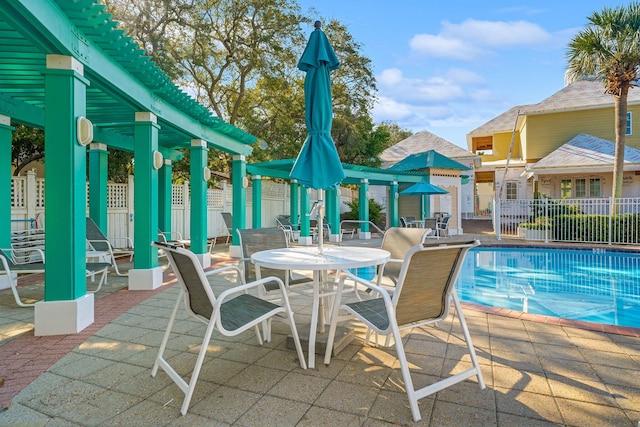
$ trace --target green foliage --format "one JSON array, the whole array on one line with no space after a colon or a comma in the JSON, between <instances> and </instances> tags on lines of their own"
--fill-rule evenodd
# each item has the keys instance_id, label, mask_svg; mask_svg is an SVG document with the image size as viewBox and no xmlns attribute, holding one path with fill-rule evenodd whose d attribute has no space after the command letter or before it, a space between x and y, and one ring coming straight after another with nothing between
<instances>
[{"instance_id":1,"label":"green foliage","mask_svg":"<svg viewBox=\"0 0 640 427\"><path fill-rule=\"evenodd\" d=\"M369 216L368 220L374 223L379 226L384 219L382 212L382 206L372 199L369 199ZM345 212L345 219L354 220L359 220L359 199L353 199L352 201L345 203L350 207L350 211Z\"/></svg>"},{"instance_id":2,"label":"green foliage","mask_svg":"<svg viewBox=\"0 0 640 427\"><path fill-rule=\"evenodd\" d=\"M15 169L12 175L18 176L23 169L30 163L34 161L44 161L44 134L43 130L29 127L20 124L16 124L12 136L11 162Z\"/></svg>"},{"instance_id":3,"label":"green foliage","mask_svg":"<svg viewBox=\"0 0 640 427\"><path fill-rule=\"evenodd\" d=\"M611 241L630 244L640 244L640 214L621 214L612 216L597 214L560 214L550 218L539 217L536 222L519 224L520 228L539 230L550 229L550 240L601 243L607 243Z\"/></svg>"},{"instance_id":4,"label":"green foliage","mask_svg":"<svg viewBox=\"0 0 640 427\"><path fill-rule=\"evenodd\" d=\"M614 110L616 147L614 160L612 194L614 198L620 198L622 194L622 183L624 163L626 120L628 91L635 86L640 66L640 41L638 37L640 30L640 3L632 2L628 4L615 7L605 7L599 12L594 12L589 16L586 28L578 32L570 42L566 54L568 65L567 69L569 79L573 81L585 78L593 78L603 82L605 92L614 97Z\"/></svg>"}]
</instances>

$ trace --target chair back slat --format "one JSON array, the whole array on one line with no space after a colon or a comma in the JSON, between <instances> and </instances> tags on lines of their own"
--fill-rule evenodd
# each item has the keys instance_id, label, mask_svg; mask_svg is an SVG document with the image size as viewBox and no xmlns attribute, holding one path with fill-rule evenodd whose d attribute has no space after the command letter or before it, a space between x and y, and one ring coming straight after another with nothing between
<instances>
[{"instance_id":1,"label":"chair back slat","mask_svg":"<svg viewBox=\"0 0 640 427\"><path fill-rule=\"evenodd\" d=\"M451 245L424 245L416 247L408 253L400 275L399 285L394 296L394 304L396 308L396 316L399 326L405 325L430 319L441 319L447 316L449 305L449 297L454 288L465 253L477 243L471 242ZM433 248L433 250L420 250L423 248Z\"/></svg>"},{"instance_id":2,"label":"chair back slat","mask_svg":"<svg viewBox=\"0 0 640 427\"><path fill-rule=\"evenodd\" d=\"M284 230L278 227L270 227L272 228L249 229L237 229L240 239L240 244L244 261L244 273L246 282L250 282L256 280L255 268L251 261L251 257L254 253L266 250L284 248L288 247L287 239ZM261 273L261 277L275 276L284 281L286 276L283 270L264 268L260 269Z\"/></svg>"},{"instance_id":3,"label":"chair back slat","mask_svg":"<svg viewBox=\"0 0 640 427\"><path fill-rule=\"evenodd\" d=\"M90 241L90 244L93 249L97 251L101 251L110 252L110 247L107 238L102 231L97 225L92 218L86 216L86 239Z\"/></svg>"},{"instance_id":4,"label":"chair back slat","mask_svg":"<svg viewBox=\"0 0 640 427\"><path fill-rule=\"evenodd\" d=\"M189 256L187 250L160 243L155 244L165 250L172 268L185 294L187 308L194 314L200 317L210 320L213 310L212 300L214 297L212 291L207 292L206 288L209 284L205 277L201 273L201 269L196 257Z\"/></svg>"},{"instance_id":5,"label":"chair back slat","mask_svg":"<svg viewBox=\"0 0 640 427\"><path fill-rule=\"evenodd\" d=\"M392 227L385 231L382 243L380 248L390 252L390 259L403 259L410 249L424 242L426 233L426 229L416 228L410 228ZM389 263L384 266L384 275L390 277L396 284L402 266L398 262Z\"/></svg>"}]
</instances>

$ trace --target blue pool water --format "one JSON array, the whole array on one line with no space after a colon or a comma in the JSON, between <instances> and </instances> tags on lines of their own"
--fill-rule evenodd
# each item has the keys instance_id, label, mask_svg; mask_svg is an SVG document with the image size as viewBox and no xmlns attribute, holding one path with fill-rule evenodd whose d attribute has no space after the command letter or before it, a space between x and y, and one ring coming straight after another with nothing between
<instances>
[{"instance_id":1,"label":"blue pool water","mask_svg":"<svg viewBox=\"0 0 640 427\"><path fill-rule=\"evenodd\" d=\"M502 247L479 247L470 250L456 285L460 299L467 302L569 319L640 328L640 254L631 252L618 252L607 249L575 250Z\"/></svg>"}]
</instances>

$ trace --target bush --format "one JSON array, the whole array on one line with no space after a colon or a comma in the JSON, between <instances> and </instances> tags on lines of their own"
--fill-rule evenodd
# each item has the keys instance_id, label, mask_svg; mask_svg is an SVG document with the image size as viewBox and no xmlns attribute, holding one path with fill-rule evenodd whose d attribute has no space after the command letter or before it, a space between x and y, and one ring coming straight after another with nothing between
<instances>
[{"instance_id":1,"label":"bush","mask_svg":"<svg viewBox=\"0 0 640 427\"><path fill-rule=\"evenodd\" d=\"M369 216L368 220L371 221L377 225L384 219L382 213L382 206L372 199L369 199ZM359 220L359 199L355 199L350 202L345 203L349 206L350 210L351 211L345 212L345 219L354 220Z\"/></svg>"}]
</instances>

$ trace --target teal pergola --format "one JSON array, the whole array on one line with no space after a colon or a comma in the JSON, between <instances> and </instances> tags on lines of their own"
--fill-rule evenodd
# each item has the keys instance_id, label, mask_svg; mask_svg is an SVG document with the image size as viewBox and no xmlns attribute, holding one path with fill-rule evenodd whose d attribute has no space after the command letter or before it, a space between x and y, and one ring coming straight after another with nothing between
<instances>
[{"instance_id":1,"label":"teal pergola","mask_svg":"<svg viewBox=\"0 0 640 427\"><path fill-rule=\"evenodd\" d=\"M191 221L191 248L206 267L210 261L206 248L206 229L207 151L213 147L232 154L234 174L243 177L246 162L256 138L217 118L174 84L117 25L97 0L3 0L0 4L0 173L0 247L9 247L11 226L11 147L12 123L45 129L45 236L46 266L44 300L35 305L35 334L42 335L77 333L93 322L94 304L93 295L86 292L85 266L86 166L88 149L89 177L89 214L106 233L107 168L109 147L132 152L135 160L134 191L134 229L135 261L129 276L129 289L154 289L163 283L156 249L149 244L157 238L158 229L171 230L171 187L172 163L182 156L180 149L190 149ZM237 184L234 188L234 201L245 200L245 188Z\"/></svg>"},{"instance_id":2,"label":"teal pergola","mask_svg":"<svg viewBox=\"0 0 640 427\"><path fill-rule=\"evenodd\" d=\"M382 169L342 163L345 174L344 185L350 184L357 185L359 190L359 199L364 202L359 203L359 219L363 221L369 219L369 185L387 186L389 190L387 211L390 226L398 226L398 191L399 185L416 183L428 179L428 174L423 172ZM266 162L247 164L246 170L253 178L253 228L261 228L260 219L261 181L262 177L278 178L290 181L291 190L290 207L290 213L292 218L300 217L300 237L310 243L310 223L309 218L305 213L309 212L310 204L308 193L305 188L300 192L300 185L289 175L296 159L285 159ZM327 218L332 230L339 230L340 216L340 201L339 192L334 188L326 191L326 208ZM366 235L370 235L369 224L362 223L360 230ZM338 239L337 234L333 239Z\"/></svg>"}]
</instances>

